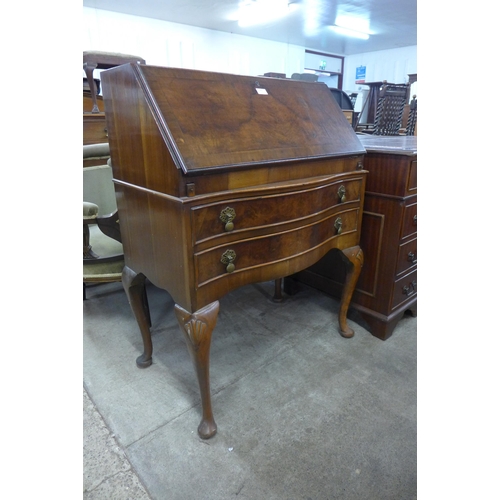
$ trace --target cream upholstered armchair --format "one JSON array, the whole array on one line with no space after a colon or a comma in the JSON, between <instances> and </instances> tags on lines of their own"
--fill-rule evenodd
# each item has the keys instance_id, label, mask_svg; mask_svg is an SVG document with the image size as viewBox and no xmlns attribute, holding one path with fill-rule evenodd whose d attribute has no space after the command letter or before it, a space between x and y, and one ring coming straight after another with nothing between
<instances>
[{"instance_id":1,"label":"cream upholstered armchair","mask_svg":"<svg viewBox=\"0 0 500 500\"><path fill-rule=\"evenodd\" d=\"M119 223L109 155L109 144L92 144L83 146L83 286L84 300L86 296L86 283L120 282L124 264L123 251L119 227Z\"/></svg>"}]
</instances>

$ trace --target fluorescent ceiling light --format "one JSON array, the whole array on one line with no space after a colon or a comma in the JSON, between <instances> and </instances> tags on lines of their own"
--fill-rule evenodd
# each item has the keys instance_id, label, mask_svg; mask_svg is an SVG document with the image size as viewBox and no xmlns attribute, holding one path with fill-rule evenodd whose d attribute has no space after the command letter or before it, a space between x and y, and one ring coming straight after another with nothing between
<instances>
[{"instance_id":1,"label":"fluorescent ceiling light","mask_svg":"<svg viewBox=\"0 0 500 500\"><path fill-rule=\"evenodd\" d=\"M334 31L342 35L358 38L366 40L369 39L370 31L370 24L369 13L360 11L356 12L350 11L348 7L340 5L337 13L334 24L332 28Z\"/></svg>"},{"instance_id":2,"label":"fluorescent ceiling light","mask_svg":"<svg viewBox=\"0 0 500 500\"><path fill-rule=\"evenodd\" d=\"M298 7L298 3L290 3L290 0L242 0L239 4L238 11L231 16L231 20L237 20L240 27L246 27L259 24L264 24L275 20L285 16L294 11Z\"/></svg>"},{"instance_id":3,"label":"fluorescent ceiling light","mask_svg":"<svg viewBox=\"0 0 500 500\"><path fill-rule=\"evenodd\" d=\"M357 38L367 40L369 39L369 34L351 29L335 25L331 27L332 30L341 35Z\"/></svg>"}]
</instances>

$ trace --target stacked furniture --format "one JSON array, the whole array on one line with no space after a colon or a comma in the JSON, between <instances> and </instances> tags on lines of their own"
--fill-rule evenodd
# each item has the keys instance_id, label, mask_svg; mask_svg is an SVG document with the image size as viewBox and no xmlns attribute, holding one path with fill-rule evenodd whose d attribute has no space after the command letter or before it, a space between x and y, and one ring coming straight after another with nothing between
<instances>
[{"instance_id":1,"label":"stacked furniture","mask_svg":"<svg viewBox=\"0 0 500 500\"><path fill-rule=\"evenodd\" d=\"M129 62L137 62L145 64L145 60L140 57L126 54L96 51L83 51L83 69L86 75L86 81L89 91L83 91L83 144L97 144L107 142L107 129L102 98L99 94L97 85L94 76L94 70L99 69L108 69Z\"/></svg>"}]
</instances>

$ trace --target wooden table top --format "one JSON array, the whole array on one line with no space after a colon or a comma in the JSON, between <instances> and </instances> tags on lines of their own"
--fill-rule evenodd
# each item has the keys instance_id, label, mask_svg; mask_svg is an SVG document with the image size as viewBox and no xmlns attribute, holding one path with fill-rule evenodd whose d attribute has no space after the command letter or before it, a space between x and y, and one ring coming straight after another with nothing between
<instances>
[{"instance_id":1,"label":"wooden table top","mask_svg":"<svg viewBox=\"0 0 500 500\"><path fill-rule=\"evenodd\" d=\"M373 152L382 152L390 154L415 155L417 154L417 136L387 136L365 135L358 135L358 138L368 153Z\"/></svg>"}]
</instances>

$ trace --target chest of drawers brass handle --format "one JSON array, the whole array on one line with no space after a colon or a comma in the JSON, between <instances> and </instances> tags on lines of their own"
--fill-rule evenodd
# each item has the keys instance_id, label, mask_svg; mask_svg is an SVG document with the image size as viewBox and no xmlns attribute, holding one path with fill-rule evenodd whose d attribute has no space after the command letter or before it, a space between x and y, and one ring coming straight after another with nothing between
<instances>
[{"instance_id":1,"label":"chest of drawers brass handle","mask_svg":"<svg viewBox=\"0 0 500 500\"><path fill-rule=\"evenodd\" d=\"M236 215L235 211L234 209L230 207L226 207L226 208L222 210L219 217L221 221L225 224L225 231L231 231L234 229L234 225L233 220L235 219Z\"/></svg>"},{"instance_id":2,"label":"chest of drawers brass handle","mask_svg":"<svg viewBox=\"0 0 500 500\"><path fill-rule=\"evenodd\" d=\"M234 262L236 258L236 254L233 249L228 249L222 254L221 259L221 264L222 262L226 266L226 270L229 274L230 273L234 272L235 268Z\"/></svg>"},{"instance_id":3,"label":"chest of drawers brass handle","mask_svg":"<svg viewBox=\"0 0 500 500\"><path fill-rule=\"evenodd\" d=\"M413 252L409 252L408 255L408 261L412 263L413 264L417 262L417 258L415 254Z\"/></svg>"}]
</instances>

